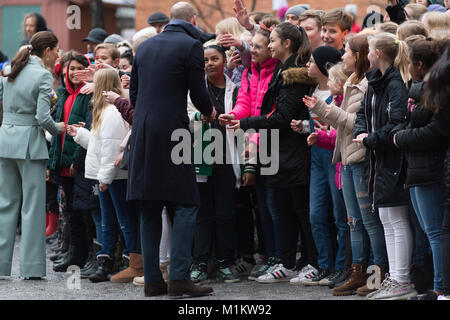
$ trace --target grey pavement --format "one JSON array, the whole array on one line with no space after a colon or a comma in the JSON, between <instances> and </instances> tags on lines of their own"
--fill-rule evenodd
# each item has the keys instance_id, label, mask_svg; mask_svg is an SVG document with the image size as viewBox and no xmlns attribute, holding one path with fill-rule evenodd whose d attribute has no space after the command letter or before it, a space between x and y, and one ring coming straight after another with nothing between
<instances>
[{"instance_id":1,"label":"grey pavement","mask_svg":"<svg viewBox=\"0 0 450 320\"><path fill-rule=\"evenodd\" d=\"M53 262L47 259L47 275L43 281L24 280L20 277L18 256L20 235L16 240L13 263L12 277L0 278L0 300L145 300L169 300L168 296L149 298L144 297L143 287L136 287L131 284L118 284L109 282L97 283L92 283L87 279L80 279L80 289L69 289L73 285L69 278L71 274L65 273L57 273L52 270ZM243 279L240 283L227 284L214 282L208 285L213 286L214 294L210 296L198 298L196 300L317 300L364 300L364 298L356 296L340 297L335 297L331 294L331 290L326 287L308 287L291 285L287 282L274 284L263 284ZM47 249L47 258L53 252Z\"/></svg>"}]
</instances>

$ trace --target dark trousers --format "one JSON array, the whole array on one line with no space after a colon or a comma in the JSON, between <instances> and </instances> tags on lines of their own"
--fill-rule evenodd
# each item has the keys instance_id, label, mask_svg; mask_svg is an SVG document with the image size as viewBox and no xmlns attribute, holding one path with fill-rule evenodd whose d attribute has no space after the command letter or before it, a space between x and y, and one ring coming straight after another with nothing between
<instances>
[{"instance_id":1,"label":"dark trousers","mask_svg":"<svg viewBox=\"0 0 450 320\"><path fill-rule=\"evenodd\" d=\"M140 201L138 205L138 209L141 219L141 244L144 272L144 283L159 282L163 281L159 265L159 251L162 229L162 210L164 206L171 207L174 211L173 228L171 238L171 252L169 280L190 280L189 270L191 262L191 252L196 219L198 208L194 206L185 206L155 201Z\"/></svg>"},{"instance_id":2,"label":"dark trousers","mask_svg":"<svg viewBox=\"0 0 450 320\"><path fill-rule=\"evenodd\" d=\"M255 243L254 239L255 233L255 225L252 208L251 193L251 187L242 187L236 191L236 229L235 227L236 235L235 239L236 241L237 256L239 257L253 255L255 252Z\"/></svg>"},{"instance_id":3,"label":"dark trousers","mask_svg":"<svg viewBox=\"0 0 450 320\"><path fill-rule=\"evenodd\" d=\"M235 205L235 174L231 165L215 165L212 174L208 179L206 183L197 183L200 195L201 205L198 212L194 237L193 256L195 263L207 262L211 251L213 245L215 250L215 255L218 260L223 260L228 264L233 261L234 247L233 245Z\"/></svg>"},{"instance_id":4,"label":"dark trousers","mask_svg":"<svg viewBox=\"0 0 450 320\"><path fill-rule=\"evenodd\" d=\"M442 263L443 285L443 294L447 296L450 295L450 207L447 206L445 209L443 223L441 238L441 255Z\"/></svg>"},{"instance_id":5,"label":"dark trousers","mask_svg":"<svg viewBox=\"0 0 450 320\"><path fill-rule=\"evenodd\" d=\"M88 245L88 237L86 231L85 219L83 217L83 211L78 211L73 209L73 197L74 181L72 177L59 177L58 181L63 189L65 197L65 215L67 218L67 223L69 227L69 233L70 245L80 250L87 251Z\"/></svg>"},{"instance_id":6,"label":"dark trousers","mask_svg":"<svg viewBox=\"0 0 450 320\"><path fill-rule=\"evenodd\" d=\"M302 247L301 258L306 264L317 266L317 252L312 235L309 217L309 186L296 186L298 187L280 188L274 188L275 192L275 200L279 216L281 248L281 260L284 267L291 269L295 266L296 258L298 235L300 231Z\"/></svg>"}]
</instances>

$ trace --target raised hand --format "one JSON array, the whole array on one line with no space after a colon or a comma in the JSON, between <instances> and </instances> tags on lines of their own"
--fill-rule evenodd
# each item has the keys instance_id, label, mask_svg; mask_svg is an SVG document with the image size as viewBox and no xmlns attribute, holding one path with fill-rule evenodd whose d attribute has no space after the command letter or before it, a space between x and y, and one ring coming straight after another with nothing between
<instances>
[{"instance_id":1,"label":"raised hand","mask_svg":"<svg viewBox=\"0 0 450 320\"><path fill-rule=\"evenodd\" d=\"M233 114L221 114L218 119L219 120L219 124L223 126L227 125L231 123L231 120L235 120L236 116Z\"/></svg>"},{"instance_id":2,"label":"raised hand","mask_svg":"<svg viewBox=\"0 0 450 320\"><path fill-rule=\"evenodd\" d=\"M120 97L120 95L112 91L104 91L102 94L105 99L106 102L112 104L114 104L115 100L119 97Z\"/></svg>"},{"instance_id":3,"label":"raised hand","mask_svg":"<svg viewBox=\"0 0 450 320\"><path fill-rule=\"evenodd\" d=\"M228 63L227 66L228 69L232 70L239 65L243 64L242 63L241 58L239 52L235 50L230 58Z\"/></svg>"},{"instance_id":4,"label":"raised hand","mask_svg":"<svg viewBox=\"0 0 450 320\"><path fill-rule=\"evenodd\" d=\"M77 127L73 125L69 125L67 128L67 132L71 137L75 137L77 134L78 129Z\"/></svg>"},{"instance_id":5,"label":"raised hand","mask_svg":"<svg viewBox=\"0 0 450 320\"><path fill-rule=\"evenodd\" d=\"M311 97L305 95L303 99L302 99L305 105L308 109L312 109L317 102L317 97L314 93Z\"/></svg>"},{"instance_id":6,"label":"raised hand","mask_svg":"<svg viewBox=\"0 0 450 320\"><path fill-rule=\"evenodd\" d=\"M130 77L128 75L124 74L121 78L122 86L125 89L129 89L130 85Z\"/></svg>"},{"instance_id":7,"label":"raised hand","mask_svg":"<svg viewBox=\"0 0 450 320\"><path fill-rule=\"evenodd\" d=\"M250 22L250 20L246 9L243 4L241 0L234 0L234 5L233 9L235 13L235 15L237 19L242 26L248 30L252 30L253 26Z\"/></svg>"},{"instance_id":8,"label":"raised hand","mask_svg":"<svg viewBox=\"0 0 450 320\"><path fill-rule=\"evenodd\" d=\"M219 36L218 40L219 42L222 46L227 48L232 47L242 48L242 41L239 41L241 40L235 38L232 34L228 33Z\"/></svg>"},{"instance_id":9,"label":"raised hand","mask_svg":"<svg viewBox=\"0 0 450 320\"><path fill-rule=\"evenodd\" d=\"M96 73L96 68L92 67L89 67L82 70L74 71L74 76L77 80L85 82L93 82L95 71Z\"/></svg>"},{"instance_id":10,"label":"raised hand","mask_svg":"<svg viewBox=\"0 0 450 320\"><path fill-rule=\"evenodd\" d=\"M307 139L308 146L312 146L313 145L317 142L318 138L318 133L314 132L310 134Z\"/></svg>"},{"instance_id":11,"label":"raised hand","mask_svg":"<svg viewBox=\"0 0 450 320\"><path fill-rule=\"evenodd\" d=\"M303 128L302 121L293 119L292 121L291 119L291 129L295 132L301 132Z\"/></svg>"}]
</instances>

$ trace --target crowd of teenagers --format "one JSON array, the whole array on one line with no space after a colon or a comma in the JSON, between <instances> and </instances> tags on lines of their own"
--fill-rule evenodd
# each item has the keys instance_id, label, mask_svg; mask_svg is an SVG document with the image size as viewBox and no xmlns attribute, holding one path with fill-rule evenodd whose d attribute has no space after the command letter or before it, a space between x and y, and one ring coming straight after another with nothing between
<instances>
[{"instance_id":1,"label":"crowd of teenagers","mask_svg":"<svg viewBox=\"0 0 450 320\"><path fill-rule=\"evenodd\" d=\"M361 27L356 22L356 13L339 8L327 11L312 9L306 3L280 9L277 15L260 12L248 12L240 0L234 0L235 15L217 23L215 34L202 33L205 85L215 111L210 115L203 115L195 98L189 99L185 111L193 138L192 145L204 151L212 144L206 133L212 127L220 132L226 148L215 149L217 162L195 164L200 206L195 220L189 279L200 288L212 280L231 284L246 279L266 285L285 281L298 286L329 286L332 296L360 295L372 300L450 300L450 108L450 28L449 1L395 2L380 10L370 7ZM36 30L44 18L34 13L25 18L34 27L15 57L4 64L0 84L0 192L0 276L9 276L17 227L21 233L20 274L28 280L46 276L45 253L48 244L54 272L66 272L71 264L81 267L81 277L96 283L106 281L144 286L146 297L164 292L147 290L141 242L152 238L159 246L159 267L164 281L170 280L171 271L178 272L179 266L171 266L171 243L175 210L167 205L161 211L162 231L151 235L143 227L137 203L127 200L129 154L133 146L133 88L136 55L148 39L162 36L174 17L158 12L148 18L149 27L137 32L131 42L95 27L85 40L88 52L62 51L53 32ZM248 135L245 153L233 138L234 129L278 131L277 153L279 168L275 174L265 176L259 154L264 136ZM246 155L245 164L224 161L229 153ZM249 161L252 153L257 155L257 161ZM206 289L196 295L211 293Z\"/></svg>"}]
</instances>

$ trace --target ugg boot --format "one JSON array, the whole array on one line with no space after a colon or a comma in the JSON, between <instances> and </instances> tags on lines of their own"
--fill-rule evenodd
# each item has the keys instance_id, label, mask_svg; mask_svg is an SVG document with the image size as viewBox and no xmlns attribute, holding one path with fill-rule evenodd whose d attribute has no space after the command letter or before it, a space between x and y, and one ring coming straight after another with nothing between
<instances>
[{"instance_id":1,"label":"ugg boot","mask_svg":"<svg viewBox=\"0 0 450 320\"><path fill-rule=\"evenodd\" d=\"M365 285L368 277L362 265L356 264L352 264L352 272L349 278L345 281L343 285L334 288L332 292L333 296L343 296L352 295L356 294L356 290L362 286Z\"/></svg>"},{"instance_id":2,"label":"ugg boot","mask_svg":"<svg viewBox=\"0 0 450 320\"><path fill-rule=\"evenodd\" d=\"M48 237L52 235L56 232L58 224L58 215L55 213L49 212L48 217L48 224L46 230L46 237Z\"/></svg>"},{"instance_id":3,"label":"ugg boot","mask_svg":"<svg viewBox=\"0 0 450 320\"><path fill-rule=\"evenodd\" d=\"M356 294L360 296L365 296L377 290L378 290L378 288L374 288L370 289L367 285L367 283L357 289ZM380 268L380 273L381 279L380 283L384 281L386 273L388 273L388 269L382 266L376 265L377 266ZM370 276L369 274L368 276Z\"/></svg>"},{"instance_id":4,"label":"ugg boot","mask_svg":"<svg viewBox=\"0 0 450 320\"><path fill-rule=\"evenodd\" d=\"M142 254L130 253L129 260L129 265L126 269L111 277L110 281L114 283L129 283L133 282L134 277L138 277L143 276L143 267Z\"/></svg>"}]
</instances>

